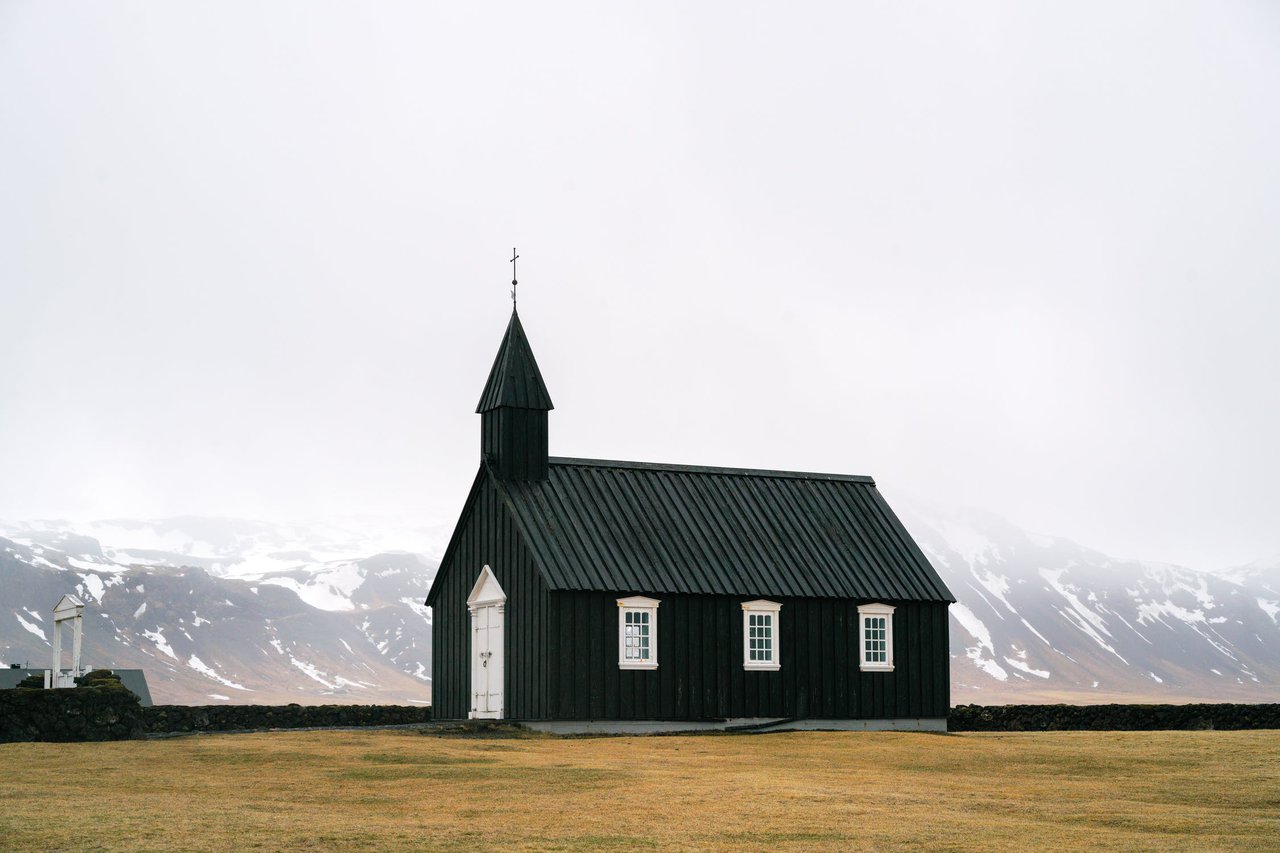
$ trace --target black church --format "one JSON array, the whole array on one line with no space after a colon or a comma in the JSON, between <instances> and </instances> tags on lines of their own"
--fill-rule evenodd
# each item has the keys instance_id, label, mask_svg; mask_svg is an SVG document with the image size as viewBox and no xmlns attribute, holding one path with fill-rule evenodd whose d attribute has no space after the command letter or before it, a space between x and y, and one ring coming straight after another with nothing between
<instances>
[{"instance_id":1,"label":"black church","mask_svg":"<svg viewBox=\"0 0 1280 853\"><path fill-rule=\"evenodd\" d=\"M513 719L555 731L648 731L732 727L944 730L949 704L948 604L955 600L885 501L871 477L548 457L548 412L554 407L518 317L514 310L477 408L482 419L481 464L426 601L433 614L433 717Z\"/></svg>"}]
</instances>

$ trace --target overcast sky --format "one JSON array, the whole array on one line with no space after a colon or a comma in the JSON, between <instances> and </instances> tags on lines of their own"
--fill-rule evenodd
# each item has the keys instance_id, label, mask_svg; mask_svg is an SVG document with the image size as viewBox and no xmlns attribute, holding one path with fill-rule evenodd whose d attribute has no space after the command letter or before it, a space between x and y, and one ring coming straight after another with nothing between
<instances>
[{"instance_id":1,"label":"overcast sky","mask_svg":"<svg viewBox=\"0 0 1280 853\"><path fill-rule=\"evenodd\" d=\"M520 313L553 398L550 449L558 455L873 474L887 494L989 508L1034 531L1068 536L1111 553L1212 569L1280 551L1280 6L1274 3L1072 3L1053 4L484 3L0 3L0 518L219 514L285 521L359 514L455 518L478 463L477 400L509 315L510 248L520 247Z\"/></svg>"}]
</instances>

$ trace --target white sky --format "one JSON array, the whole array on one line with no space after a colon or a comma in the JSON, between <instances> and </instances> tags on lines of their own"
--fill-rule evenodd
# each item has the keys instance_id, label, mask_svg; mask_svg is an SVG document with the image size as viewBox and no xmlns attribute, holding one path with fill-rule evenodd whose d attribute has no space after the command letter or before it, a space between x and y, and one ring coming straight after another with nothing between
<instances>
[{"instance_id":1,"label":"white sky","mask_svg":"<svg viewBox=\"0 0 1280 853\"><path fill-rule=\"evenodd\" d=\"M510 247L520 247L521 314L553 397L553 454L874 474L887 493L987 507L1033 530L1066 535L1111 553L1216 568L1280 550L1280 7L1273 3L727 4L89 3L1 2L0 31L0 518L221 514L283 520L360 513L453 518L478 464L479 417L472 414L509 312Z\"/></svg>"}]
</instances>

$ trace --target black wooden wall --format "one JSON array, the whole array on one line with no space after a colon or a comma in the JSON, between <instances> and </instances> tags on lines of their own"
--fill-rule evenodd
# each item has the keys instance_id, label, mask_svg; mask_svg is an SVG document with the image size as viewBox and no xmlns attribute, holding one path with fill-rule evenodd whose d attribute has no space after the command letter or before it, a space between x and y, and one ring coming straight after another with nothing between
<instances>
[{"instance_id":1,"label":"black wooden wall","mask_svg":"<svg viewBox=\"0 0 1280 853\"><path fill-rule=\"evenodd\" d=\"M946 717L949 707L949 653L946 603L898 602L894 615L894 672L860 672L857 602L831 599L773 599L783 604L780 616L780 671L744 671L741 603L749 597L664 596L658 612L658 670L619 670L616 599L622 594L561 592L550 594L552 620L547 655L551 692L547 713L552 719L651 720L691 720L745 717L882 718Z\"/></svg>"},{"instance_id":2,"label":"black wooden wall","mask_svg":"<svg viewBox=\"0 0 1280 853\"><path fill-rule=\"evenodd\" d=\"M548 457L548 412L541 410L508 407L503 406L482 414L482 458L488 461L501 478L508 480L542 480L547 477Z\"/></svg>"},{"instance_id":3,"label":"black wooden wall","mask_svg":"<svg viewBox=\"0 0 1280 853\"><path fill-rule=\"evenodd\" d=\"M546 667L548 593L539 573L535 570L511 518L487 475L482 472L469 498L457 536L440 567L429 601L433 609L432 688L433 716L439 719L466 719L470 708L470 614L465 602L484 565L489 565L507 597L504 631L505 704L508 717L519 719L545 719Z\"/></svg>"}]
</instances>

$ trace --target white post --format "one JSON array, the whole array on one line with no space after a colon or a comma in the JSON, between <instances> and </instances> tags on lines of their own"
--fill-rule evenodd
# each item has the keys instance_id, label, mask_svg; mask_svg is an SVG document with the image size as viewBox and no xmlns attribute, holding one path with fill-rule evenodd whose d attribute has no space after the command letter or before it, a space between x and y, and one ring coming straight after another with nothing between
<instances>
[{"instance_id":1,"label":"white post","mask_svg":"<svg viewBox=\"0 0 1280 853\"><path fill-rule=\"evenodd\" d=\"M52 652L53 656L52 663L52 684L56 687L58 683L58 677L60 672L61 656L61 622L55 619L52 626L53 632L53 637Z\"/></svg>"},{"instance_id":2,"label":"white post","mask_svg":"<svg viewBox=\"0 0 1280 853\"><path fill-rule=\"evenodd\" d=\"M73 621L73 647L72 674L73 678L78 677L83 674L81 671L81 651L82 629L82 616L78 612Z\"/></svg>"}]
</instances>

